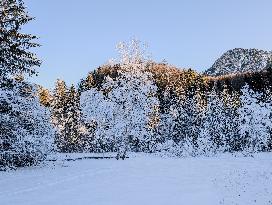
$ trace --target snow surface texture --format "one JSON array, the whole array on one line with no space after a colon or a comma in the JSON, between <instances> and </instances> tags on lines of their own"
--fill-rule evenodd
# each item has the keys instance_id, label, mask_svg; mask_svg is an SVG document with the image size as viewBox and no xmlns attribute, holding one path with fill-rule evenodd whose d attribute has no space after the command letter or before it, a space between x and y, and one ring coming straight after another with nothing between
<instances>
[{"instance_id":1,"label":"snow surface texture","mask_svg":"<svg viewBox=\"0 0 272 205\"><path fill-rule=\"evenodd\" d=\"M114 159L66 161L61 160L63 155L59 155L59 159L55 162L47 162L46 166L23 168L16 171L0 172L0 204L3 205L53 205L57 204L68 205L88 205L92 204L97 205L106 205L110 204L123 205L155 204L158 205L178 205L187 204L191 205L198 204L204 205L223 204L237 204L241 205L260 204L264 205L268 204L272 204L272 167L271 154L259 154L254 157L234 157L230 155L224 155L219 157L199 158L164 158L152 155L142 154L137 154L126 160L118 161ZM68 156L70 158L82 157L82 153Z\"/></svg>"}]
</instances>

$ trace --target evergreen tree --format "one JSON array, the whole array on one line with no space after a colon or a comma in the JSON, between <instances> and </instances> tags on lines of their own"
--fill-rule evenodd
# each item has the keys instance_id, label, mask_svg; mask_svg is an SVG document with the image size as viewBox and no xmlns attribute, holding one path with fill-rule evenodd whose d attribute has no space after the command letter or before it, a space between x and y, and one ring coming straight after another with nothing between
<instances>
[{"instance_id":1,"label":"evergreen tree","mask_svg":"<svg viewBox=\"0 0 272 205\"><path fill-rule=\"evenodd\" d=\"M270 136L271 124L271 118L270 120L271 112L271 108L269 104L261 101L261 94L250 89L248 85L245 85L242 90L242 94L240 98L241 102L241 105L238 110L239 118L239 131L241 136L243 140L243 151L248 154L255 152L260 151L266 148L268 140Z\"/></svg>"},{"instance_id":2,"label":"evergreen tree","mask_svg":"<svg viewBox=\"0 0 272 205\"><path fill-rule=\"evenodd\" d=\"M0 3L0 151L3 160L0 162L5 166L24 166L34 164L44 159L46 155L51 148L54 131L50 123L47 110L39 104L36 87L24 81L24 75L31 75L36 73L35 67L40 65L41 61L37 59L36 55L29 50L40 45L32 41L36 39L34 35L21 33L22 26L26 24L33 19L28 14L22 0L2 0Z\"/></svg>"},{"instance_id":3,"label":"evergreen tree","mask_svg":"<svg viewBox=\"0 0 272 205\"><path fill-rule=\"evenodd\" d=\"M38 86L38 93L40 101L41 104L46 107L50 107L52 102L50 101L52 101L52 97L50 91L47 89L41 86Z\"/></svg>"},{"instance_id":4,"label":"evergreen tree","mask_svg":"<svg viewBox=\"0 0 272 205\"><path fill-rule=\"evenodd\" d=\"M231 152L236 151L240 151L241 149L241 137L239 133L239 121L237 120L238 112L238 108L240 104L239 96L238 92L233 91L231 94L225 85L224 88L222 92L221 93L220 98L222 101L224 105L224 109L225 123L222 125L224 126L223 131L224 131L225 151Z\"/></svg>"},{"instance_id":5,"label":"evergreen tree","mask_svg":"<svg viewBox=\"0 0 272 205\"><path fill-rule=\"evenodd\" d=\"M183 149L184 149L185 154L193 156L197 155L198 145L197 141L198 141L200 131L204 116L204 102L203 97L201 92L197 89L198 90L192 91L190 92L185 101L183 106L186 114L185 115L183 119L184 123L185 121L185 126L183 127L184 131Z\"/></svg>"},{"instance_id":6,"label":"evergreen tree","mask_svg":"<svg viewBox=\"0 0 272 205\"><path fill-rule=\"evenodd\" d=\"M211 155L219 152L223 152L226 148L225 129L226 121L227 117L226 116L225 107L223 102L216 93L215 88L214 88L210 94L208 96L207 108L206 108L204 120L200 131L200 136L198 140L198 144L200 153L202 153L206 155Z\"/></svg>"},{"instance_id":7,"label":"evergreen tree","mask_svg":"<svg viewBox=\"0 0 272 205\"><path fill-rule=\"evenodd\" d=\"M186 116L186 112L184 109L183 104L184 99L179 98L181 97L175 97L174 101L170 107L170 111L172 118L171 137L175 143L179 144L182 140L183 142L184 134L184 129L183 129L186 123L184 120ZM182 97L184 98L184 96Z\"/></svg>"},{"instance_id":8,"label":"evergreen tree","mask_svg":"<svg viewBox=\"0 0 272 205\"><path fill-rule=\"evenodd\" d=\"M3 83L3 78L7 79L16 74L27 74L31 75L36 73L35 66L40 66L41 61L37 59L36 55L29 50L40 45L32 41L38 38L30 34L21 33L22 26L34 19L29 16L22 0L1 0L0 5L0 76L2 79L0 82Z\"/></svg>"},{"instance_id":9,"label":"evergreen tree","mask_svg":"<svg viewBox=\"0 0 272 205\"><path fill-rule=\"evenodd\" d=\"M156 146L160 146L159 150L161 151L165 149L164 146L168 144L167 142L172 140L172 138L174 130L173 128L175 124L174 123L174 119L176 119L177 111L175 108L177 103L176 99L179 99L176 95L172 93L172 89L168 84L167 86L163 92L160 103L160 119L157 131L157 135L161 138L160 142L164 144L159 144ZM168 145L166 148L167 149Z\"/></svg>"},{"instance_id":10,"label":"evergreen tree","mask_svg":"<svg viewBox=\"0 0 272 205\"><path fill-rule=\"evenodd\" d=\"M80 107L79 96L74 86L72 85L69 90L67 96L66 102L67 112L65 124L65 127L67 127L65 142L67 151L71 152L79 149L81 144L80 137L81 139L80 125L81 127L80 120Z\"/></svg>"},{"instance_id":11,"label":"evergreen tree","mask_svg":"<svg viewBox=\"0 0 272 205\"><path fill-rule=\"evenodd\" d=\"M52 113L52 121L55 126L57 131L56 135L55 142L59 151L65 152L68 151L66 142L67 136L69 133L69 128L66 123L68 107L67 106L67 102L68 94L67 87L64 81L58 79L56 82L55 88L53 92L52 110L51 115Z\"/></svg>"},{"instance_id":12,"label":"evergreen tree","mask_svg":"<svg viewBox=\"0 0 272 205\"><path fill-rule=\"evenodd\" d=\"M171 134L172 138L176 145L175 151L177 155L196 155L197 141L201 124L203 112L203 104L201 95L198 90L193 92L188 93L186 97L184 93L184 100L177 100L170 108L172 116L171 125L172 123Z\"/></svg>"},{"instance_id":13,"label":"evergreen tree","mask_svg":"<svg viewBox=\"0 0 272 205\"><path fill-rule=\"evenodd\" d=\"M38 97L36 95L35 87L24 82L17 82L15 87L12 89L4 89L0 88L0 152L3 161L1 161L0 165L9 166L23 166L35 164L43 160L52 148L54 133L53 127L50 123L50 117L47 109L40 105Z\"/></svg>"}]
</instances>

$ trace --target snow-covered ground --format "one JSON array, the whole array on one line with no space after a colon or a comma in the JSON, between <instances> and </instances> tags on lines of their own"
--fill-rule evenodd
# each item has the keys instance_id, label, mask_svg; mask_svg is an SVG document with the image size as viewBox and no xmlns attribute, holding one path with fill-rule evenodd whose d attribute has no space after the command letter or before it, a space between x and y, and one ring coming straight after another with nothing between
<instances>
[{"instance_id":1,"label":"snow-covered ground","mask_svg":"<svg viewBox=\"0 0 272 205\"><path fill-rule=\"evenodd\" d=\"M272 204L272 154L258 154L254 158L250 157L235 157L228 155L207 158L203 157L199 158L162 158L157 156L140 154L131 157L123 161L112 159L105 159L101 160L93 159L87 159L75 161L61 161L62 156L58 156L59 160L48 162L40 167L24 168L14 171L0 172L0 205L98 205L138 205L142 204L155 205L190 205L199 204L203 205L224 204L246 204L244 205L257 204L263 205ZM76 158L78 155L68 156Z\"/></svg>"}]
</instances>

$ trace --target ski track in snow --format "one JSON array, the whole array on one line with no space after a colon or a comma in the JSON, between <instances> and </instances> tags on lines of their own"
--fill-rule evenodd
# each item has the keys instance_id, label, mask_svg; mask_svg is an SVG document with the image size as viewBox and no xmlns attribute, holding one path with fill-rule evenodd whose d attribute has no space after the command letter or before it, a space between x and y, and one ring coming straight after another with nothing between
<instances>
[{"instance_id":1,"label":"ski track in snow","mask_svg":"<svg viewBox=\"0 0 272 205\"><path fill-rule=\"evenodd\" d=\"M235 157L228 155L207 158L203 157L197 158L162 158L157 156L151 155L140 154L123 161L113 159L93 160L88 159L84 160L65 162L60 160L56 162L49 162L39 167L23 168L16 171L0 172L0 205L44 205L48 204L53 205L70 205L74 204L87 205L91 204L98 205L114 204L119 205L127 204L132 205L145 204L168 205L199 204L203 205L224 204L228 205L230 204L249 205L251 204L272 205L272 154L263 153L265 154L259 154L255 157Z\"/></svg>"},{"instance_id":2,"label":"ski track in snow","mask_svg":"<svg viewBox=\"0 0 272 205\"><path fill-rule=\"evenodd\" d=\"M57 177L55 180L54 178L55 182L45 183L47 182L41 182L37 183L37 185L26 189L22 189L16 190L12 192L7 191L1 192L0 191L0 196L2 195L6 195L6 196L19 194L29 192L43 188L52 186L71 181L76 180L81 177L87 177L92 176L98 173L103 173L107 170L99 170L99 172L97 172L97 170L90 169L88 170L87 170L78 175L76 174L72 175L70 174L66 177L61 177L59 180ZM25 181L25 178L23 177L21 178L17 178L20 180ZM39 177L41 176L36 176Z\"/></svg>"}]
</instances>

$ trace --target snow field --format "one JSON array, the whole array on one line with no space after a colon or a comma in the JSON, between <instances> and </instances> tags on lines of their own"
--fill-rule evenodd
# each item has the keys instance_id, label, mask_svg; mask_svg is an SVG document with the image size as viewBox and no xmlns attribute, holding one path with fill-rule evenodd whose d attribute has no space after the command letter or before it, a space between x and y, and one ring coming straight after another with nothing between
<instances>
[{"instance_id":1,"label":"snow field","mask_svg":"<svg viewBox=\"0 0 272 205\"><path fill-rule=\"evenodd\" d=\"M87 205L91 204L100 205L112 204L121 205L137 205L141 204L160 205L205 204L209 205L218 204L237 204L241 205L258 204L271 204L272 194L272 167L271 154L259 154L254 157L234 157L230 155L225 155L217 157L185 158L164 158L152 155L141 154L137 154L125 160L105 159L98 160L90 159L74 161L63 161L61 155L56 162L49 162L39 167L24 168L14 171L0 172L0 205L49 205L57 205L61 204L66 205L76 205L74 204Z\"/></svg>"}]
</instances>

